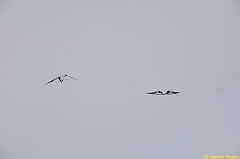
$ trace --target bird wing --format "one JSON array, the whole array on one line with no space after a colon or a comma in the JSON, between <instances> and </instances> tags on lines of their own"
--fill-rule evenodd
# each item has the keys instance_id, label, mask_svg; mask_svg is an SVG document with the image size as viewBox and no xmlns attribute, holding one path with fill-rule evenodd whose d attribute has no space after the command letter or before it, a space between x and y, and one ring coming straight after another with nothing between
<instances>
[{"instance_id":1,"label":"bird wing","mask_svg":"<svg viewBox=\"0 0 240 159\"><path fill-rule=\"evenodd\" d=\"M76 79L68 75L67 76L69 77L76 80Z\"/></svg>"},{"instance_id":2,"label":"bird wing","mask_svg":"<svg viewBox=\"0 0 240 159\"><path fill-rule=\"evenodd\" d=\"M165 95L160 91L156 91L147 93L146 94L159 95ZM159 93L161 94L158 94Z\"/></svg>"},{"instance_id":3,"label":"bird wing","mask_svg":"<svg viewBox=\"0 0 240 159\"><path fill-rule=\"evenodd\" d=\"M177 94L181 92L176 92L172 91L173 94Z\"/></svg>"},{"instance_id":4,"label":"bird wing","mask_svg":"<svg viewBox=\"0 0 240 159\"><path fill-rule=\"evenodd\" d=\"M55 78L47 83L44 85L46 85L58 79L58 77Z\"/></svg>"},{"instance_id":5,"label":"bird wing","mask_svg":"<svg viewBox=\"0 0 240 159\"><path fill-rule=\"evenodd\" d=\"M163 94L163 92L159 91L157 92Z\"/></svg>"},{"instance_id":6,"label":"bird wing","mask_svg":"<svg viewBox=\"0 0 240 159\"><path fill-rule=\"evenodd\" d=\"M167 95L171 95L180 93L181 92L168 91L167 92L163 94Z\"/></svg>"},{"instance_id":7,"label":"bird wing","mask_svg":"<svg viewBox=\"0 0 240 159\"><path fill-rule=\"evenodd\" d=\"M156 91L147 93L145 94L154 94L158 92Z\"/></svg>"}]
</instances>

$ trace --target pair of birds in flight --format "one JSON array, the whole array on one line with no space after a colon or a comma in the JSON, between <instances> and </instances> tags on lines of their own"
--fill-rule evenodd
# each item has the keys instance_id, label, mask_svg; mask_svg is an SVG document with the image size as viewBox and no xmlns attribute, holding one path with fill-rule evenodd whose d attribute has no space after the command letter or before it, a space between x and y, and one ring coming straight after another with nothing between
<instances>
[{"instance_id":1,"label":"pair of birds in flight","mask_svg":"<svg viewBox=\"0 0 240 159\"><path fill-rule=\"evenodd\" d=\"M76 81L76 79L72 77L65 74L61 76L59 76L53 79L45 84L46 85L52 82L56 81L60 81L61 83L65 80L69 80L65 77L68 77L72 79L75 79ZM150 92L146 94L157 95L172 95L180 93L181 92L177 92L168 90L168 91L164 93L158 90L159 91Z\"/></svg>"}]
</instances>

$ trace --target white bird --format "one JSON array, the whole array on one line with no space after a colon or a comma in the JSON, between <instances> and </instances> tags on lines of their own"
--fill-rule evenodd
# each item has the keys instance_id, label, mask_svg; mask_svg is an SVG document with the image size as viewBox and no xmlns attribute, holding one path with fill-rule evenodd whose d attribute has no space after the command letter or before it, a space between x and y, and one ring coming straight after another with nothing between
<instances>
[{"instance_id":1,"label":"white bird","mask_svg":"<svg viewBox=\"0 0 240 159\"><path fill-rule=\"evenodd\" d=\"M57 77L53 79L47 83L44 85L46 85L54 81L58 80L62 83L64 81L65 77L69 77L76 80L76 79L72 77L65 74L64 75Z\"/></svg>"}]
</instances>

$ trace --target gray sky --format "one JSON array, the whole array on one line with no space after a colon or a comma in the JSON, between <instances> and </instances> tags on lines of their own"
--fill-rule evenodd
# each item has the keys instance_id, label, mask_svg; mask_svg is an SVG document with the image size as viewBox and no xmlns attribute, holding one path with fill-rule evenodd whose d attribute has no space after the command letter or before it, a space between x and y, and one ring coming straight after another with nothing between
<instances>
[{"instance_id":1,"label":"gray sky","mask_svg":"<svg viewBox=\"0 0 240 159\"><path fill-rule=\"evenodd\" d=\"M1 69L0 98L0 159L7 159L154 159L164 158L171 159L202 158L203 154L216 155L240 155L239 95L240 27L240 2L236 0L225 1L221 0L181 0L117 0L113 1L107 0L102 1L86 0L44 0L40 1L26 0L1 0L0 5L0 65ZM50 80L65 73L78 79L61 83L54 83L42 86ZM157 90L165 91L169 89L182 92L173 96L152 96L144 93Z\"/></svg>"}]
</instances>

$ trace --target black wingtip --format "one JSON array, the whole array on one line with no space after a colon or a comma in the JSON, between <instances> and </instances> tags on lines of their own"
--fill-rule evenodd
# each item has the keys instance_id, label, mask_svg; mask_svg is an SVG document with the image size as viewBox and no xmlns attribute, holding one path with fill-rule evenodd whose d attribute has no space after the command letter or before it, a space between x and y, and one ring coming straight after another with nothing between
<instances>
[{"instance_id":1,"label":"black wingtip","mask_svg":"<svg viewBox=\"0 0 240 159\"><path fill-rule=\"evenodd\" d=\"M177 94L181 92L173 92L173 94Z\"/></svg>"}]
</instances>

